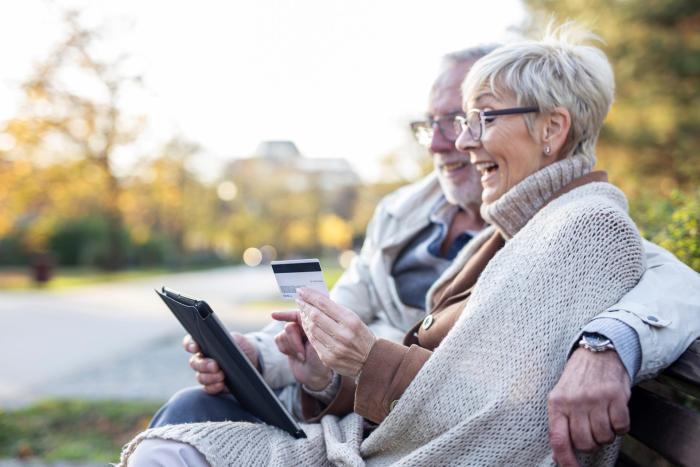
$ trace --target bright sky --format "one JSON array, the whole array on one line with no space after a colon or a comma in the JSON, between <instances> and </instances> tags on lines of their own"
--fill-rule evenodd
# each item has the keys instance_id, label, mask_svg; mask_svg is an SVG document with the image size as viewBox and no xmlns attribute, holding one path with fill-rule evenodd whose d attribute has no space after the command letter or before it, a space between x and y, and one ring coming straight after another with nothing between
<instances>
[{"instance_id":1,"label":"bright sky","mask_svg":"<svg viewBox=\"0 0 700 467\"><path fill-rule=\"evenodd\" d=\"M203 172L212 171L224 160L250 154L261 140L292 139L307 157L346 157L366 180L376 178L378 157L407 144L406 123L424 111L428 93L442 54L477 44L505 40L513 34L506 31L523 20L525 13L519 0L494 0L487 2L459 0L231 0L227 1L83 0L24 0L0 2L0 122L14 115L19 104L18 83L27 77L35 62L42 59L63 33L59 7L77 7L83 11L86 24L108 24L107 44L132 56L135 70L144 75L146 91L130 104L136 112L147 113L149 127L140 150L156 147L177 133L202 145L204 150L197 162Z\"/></svg>"}]
</instances>

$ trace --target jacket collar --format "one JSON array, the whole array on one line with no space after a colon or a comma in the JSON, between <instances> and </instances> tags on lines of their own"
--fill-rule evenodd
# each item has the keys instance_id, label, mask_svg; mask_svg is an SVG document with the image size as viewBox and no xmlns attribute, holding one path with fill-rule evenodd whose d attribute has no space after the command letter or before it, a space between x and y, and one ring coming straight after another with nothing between
<instances>
[{"instance_id":1,"label":"jacket collar","mask_svg":"<svg viewBox=\"0 0 700 467\"><path fill-rule=\"evenodd\" d=\"M387 206L387 212L394 217L403 218L407 216L417 215L423 218L424 210L432 209L435 203L442 195L442 191L437 178L437 173L433 172L419 181L401 189L393 196Z\"/></svg>"}]
</instances>

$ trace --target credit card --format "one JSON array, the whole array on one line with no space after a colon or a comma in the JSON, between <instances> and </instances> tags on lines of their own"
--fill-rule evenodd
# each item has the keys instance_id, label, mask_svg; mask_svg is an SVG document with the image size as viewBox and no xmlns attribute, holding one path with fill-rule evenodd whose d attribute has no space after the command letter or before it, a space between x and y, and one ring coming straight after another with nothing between
<instances>
[{"instance_id":1,"label":"credit card","mask_svg":"<svg viewBox=\"0 0 700 467\"><path fill-rule=\"evenodd\" d=\"M328 292L323 276L320 263L318 259L300 259L296 260L272 261L271 266L283 298L291 300L297 297L296 289L304 287L315 289L327 296Z\"/></svg>"}]
</instances>

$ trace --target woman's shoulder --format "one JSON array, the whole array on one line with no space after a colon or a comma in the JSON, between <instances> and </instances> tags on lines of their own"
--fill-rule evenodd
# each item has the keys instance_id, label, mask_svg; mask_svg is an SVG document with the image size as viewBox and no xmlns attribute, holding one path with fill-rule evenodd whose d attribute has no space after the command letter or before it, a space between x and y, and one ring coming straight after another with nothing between
<instances>
[{"instance_id":1,"label":"woman's shoulder","mask_svg":"<svg viewBox=\"0 0 700 467\"><path fill-rule=\"evenodd\" d=\"M543 213L551 215L562 215L571 220L599 216L605 212L605 217L620 217L629 219L627 198L621 190L611 183L605 182L593 182L578 187L562 195L550 203L543 209Z\"/></svg>"},{"instance_id":2,"label":"woman's shoulder","mask_svg":"<svg viewBox=\"0 0 700 467\"><path fill-rule=\"evenodd\" d=\"M574 189L551 202L541 210L528 226L528 233L522 237L521 243L545 256L559 257L563 251L573 264L578 262L589 263L607 263L633 271L641 271L644 266L642 242L639 232L627 212L627 201L622 191L608 182L594 182Z\"/></svg>"},{"instance_id":3,"label":"woman's shoulder","mask_svg":"<svg viewBox=\"0 0 700 467\"><path fill-rule=\"evenodd\" d=\"M615 242L641 243L641 237L634 223L629 216L627 210L627 199L620 189L608 182L595 182L581 186L570 191L556 199L543 208L533 220L532 227L534 232L539 232L540 235L547 231L559 238L563 236L576 243L582 240L587 243L596 238L603 242Z\"/></svg>"}]
</instances>

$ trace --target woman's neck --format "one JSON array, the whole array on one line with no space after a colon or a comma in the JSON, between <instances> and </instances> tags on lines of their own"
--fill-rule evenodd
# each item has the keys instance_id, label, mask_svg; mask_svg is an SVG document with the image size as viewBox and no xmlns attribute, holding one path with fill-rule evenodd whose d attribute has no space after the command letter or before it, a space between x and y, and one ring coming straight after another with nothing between
<instances>
[{"instance_id":1,"label":"woman's neck","mask_svg":"<svg viewBox=\"0 0 700 467\"><path fill-rule=\"evenodd\" d=\"M593 157L580 154L574 154L568 157L549 165L525 178L494 202L489 204L484 203L481 207L481 213L484 220L498 228L506 239L512 238L549 200L554 193L575 179L591 172L595 161Z\"/></svg>"}]
</instances>

